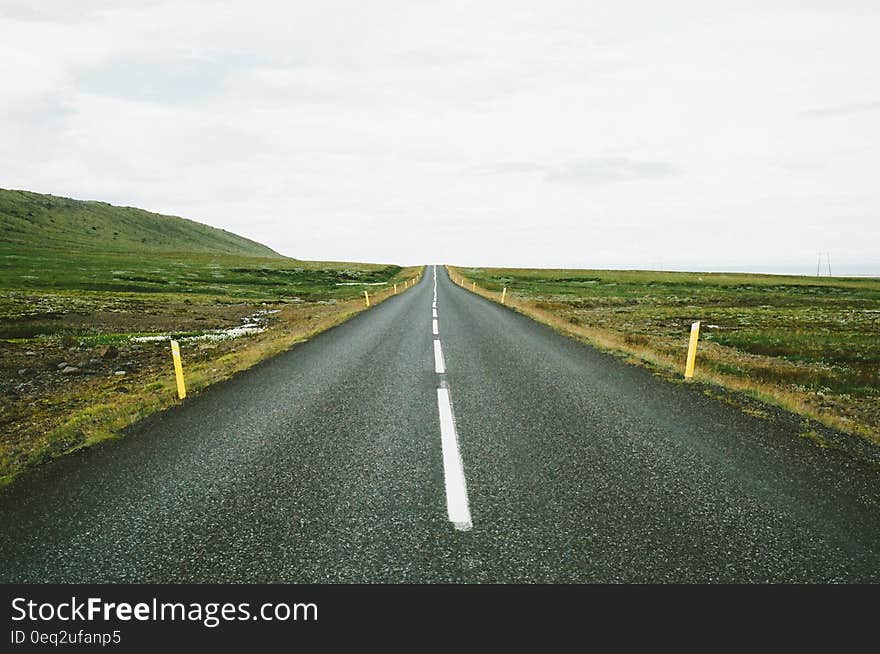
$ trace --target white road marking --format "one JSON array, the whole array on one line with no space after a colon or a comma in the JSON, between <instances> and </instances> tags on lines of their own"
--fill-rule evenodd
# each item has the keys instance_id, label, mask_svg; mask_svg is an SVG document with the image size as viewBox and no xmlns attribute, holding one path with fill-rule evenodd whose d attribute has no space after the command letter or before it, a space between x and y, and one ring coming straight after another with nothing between
<instances>
[{"instance_id":1,"label":"white road marking","mask_svg":"<svg viewBox=\"0 0 880 654\"><path fill-rule=\"evenodd\" d=\"M435 370L436 374L445 374L445 363L442 351L442 347L440 339L434 339L434 346Z\"/></svg>"},{"instance_id":2,"label":"white road marking","mask_svg":"<svg viewBox=\"0 0 880 654\"><path fill-rule=\"evenodd\" d=\"M441 428L441 438L444 468L448 518L458 530L466 531L472 529L472 523L468 500L466 484L458 443L448 388L439 388L437 392L439 413Z\"/></svg>"},{"instance_id":3,"label":"white road marking","mask_svg":"<svg viewBox=\"0 0 880 654\"><path fill-rule=\"evenodd\" d=\"M441 429L441 437L448 519L457 530L467 531L473 528L469 506L466 483L452 408L449 388L441 377L441 384L437 391L439 416ZM446 371L439 331L437 304L437 281L436 264L434 267L432 314L432 326L434 350L435 372L439 375L444 375Z\"/></svg>"}]
</instances>

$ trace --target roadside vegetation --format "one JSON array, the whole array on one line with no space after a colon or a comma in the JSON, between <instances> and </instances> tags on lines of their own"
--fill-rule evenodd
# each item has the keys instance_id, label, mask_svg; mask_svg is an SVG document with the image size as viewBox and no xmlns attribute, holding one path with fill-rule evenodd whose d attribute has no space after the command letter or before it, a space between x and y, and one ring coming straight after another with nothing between
<instances>
[{"instance_id":1,"label":"roadside vegetation","mask_svg":"<svg viewBox=\"0 0 880 654\"><path fill-rule=\"evenodd\" d=\"M824 425L880 444L880 279L638 271L449 268L454 276L463 278L468 289L474 281L478 292L497 301L507 286L507 304L567 334L630 358L680 380L683 371L691 322L702 321L695 379L723 386L808 417Z\"/></svg>"},{"instance_id":2,"label":"roadside vegetation","mask_svg":"<svg viewBox=\"0 0 880 654\"><path fill-rule=\"evenodd\" d=\"M284 257L257 243L192 221L132 209L0 189L0 487L22 471L57 456L117 436L127 425L178 402L168 340L180 340L188 397L363 311L365 289L374 305L393 295L393 284L417 278L422 270L391 265L301 261Z\"/></svg>"}]
</instances>

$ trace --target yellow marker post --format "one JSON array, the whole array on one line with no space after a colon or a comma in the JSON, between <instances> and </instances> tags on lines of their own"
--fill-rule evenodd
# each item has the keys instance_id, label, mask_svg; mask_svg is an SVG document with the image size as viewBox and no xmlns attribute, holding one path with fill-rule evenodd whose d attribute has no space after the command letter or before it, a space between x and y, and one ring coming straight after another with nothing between
<instances>
[{"instance_id":1,"label":"yellow marker post","mask_svg":"<svg viewBox=\"0 0 880 654\"><path fill-rule=\"evenodd\" d=\"M475 291L475 281L473 281L472 284L472 291L476 292Z\"/></svg>"},{"instance_id":2,"label":"yellow marker post","mask_svg":"<svg viewBox=\"0 0 880 654\"><path fill-rule=\"evenodd\" d=\"M697 321L692 324L689 343L685 373L685 378L689 379L694 376L695 360L700 327L700 321Z\"/></svg>"},{"instance_id":3,"label":"yellow marker post","mask_svg":"<svg viewBox=\"0 0 880 654\"><path fill-rule=\"evenodd\" d=\"M186 396L186 390L179 347L179 343L175 340L170 341L178 393L179 399L183 400Z\"/></svg>"},{"instance_id":4,"label":"yellow marker post","mask_svg":"<svg viewBox=\"0 0 880 654\"><path fill-rule=\"evenodd\" d=\"M505 305L507 291L507 287L504 287L503 290L501 299L501 303Z\"/></svg>"},{"instance_id":5,"label":"yellow marker post","mask_svg":"<svg viewBox=\"0 0 880 654\"><path fill-rule=\"evenodd\" d=\"M397 288L397 283L394 283L394 295L396 295L398 291Z\"/></svg>"},{"instance_id":6,"label":"yellow marker post","mask_svg":"<svg viewBox=\"0 0 880 654\"><path fill-rule=\"evenodd\" d=\"M369 295L367 291L365 289L364 293L365 299L365 306L367 307L371 307Z\"/></svg>"}]
</instances>

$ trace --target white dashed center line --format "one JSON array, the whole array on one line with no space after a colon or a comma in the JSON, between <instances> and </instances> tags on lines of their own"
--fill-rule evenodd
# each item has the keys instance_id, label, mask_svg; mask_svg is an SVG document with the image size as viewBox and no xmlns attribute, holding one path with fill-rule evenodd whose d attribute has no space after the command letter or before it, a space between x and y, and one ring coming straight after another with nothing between
<instances>
[{"instance_id":1,"label":"white dashed center line","mask_svg":"<svg viewBox=\"0 0 880 654\"><path fill-rule=\"evenodd\" d=\"M434 339L434 348L435 370L436 374L445 374L445 365L443 357L441 341L438 339Z\"/></svg>"},{"instance_id":2,"label":"white dashed center line","mask_svg":"<svg viewBox=\"0 0 880 654\"><path fill-rule=\"evenodd\" d=\"M440 386L437 391L438 408L441 430L441 440L448 518L456 530L468 531L473 527L469 506L465 476L459 447L449 388L445 380L441 377ZM439 375L445 375L445 364L439 332L437 304L437 273L435 264L433 268L434 276L432 310L432 325L435 371Z\"/></svg>"},{"instance_id":3,"label":"white dashed center line","mask_svg":"<svg viewBox=\"0 0 880 654\"><path fill-rule=\"evenodd\" d=\"M453 524L456 529L465 531L472 529L472 522L469 508L466 484L462 462L458 446L458 442L449 394L449 389L440 387L437 392L441 429L441 438L444 468L448 518Z\"/></svg>"}]
</instances>

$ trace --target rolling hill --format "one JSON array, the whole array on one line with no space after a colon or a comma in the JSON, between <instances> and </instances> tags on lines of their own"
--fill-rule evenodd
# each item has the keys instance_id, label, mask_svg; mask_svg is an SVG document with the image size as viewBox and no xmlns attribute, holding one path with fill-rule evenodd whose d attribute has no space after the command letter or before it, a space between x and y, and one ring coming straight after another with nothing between
<instances>
[{"instance_id":1,"label":"rolling hill","mask_svg":"<svg viewBox=\"0 0 880 654\"><path fill-rule=\"evenodd\" d=\"M142 252L151 254L160 252L221 254L251 257L282 257L278 253L259 243L226 231L183 218L158 214L131 207L120 207L97 201L84 201L26 191L0 189L0 243L26 249L59 248L103 252Z\"/></svg>"}]
</instances>

